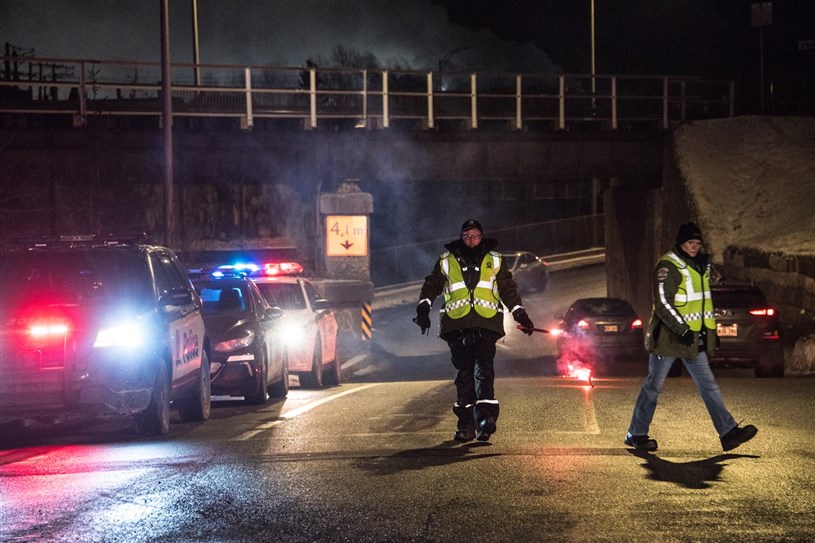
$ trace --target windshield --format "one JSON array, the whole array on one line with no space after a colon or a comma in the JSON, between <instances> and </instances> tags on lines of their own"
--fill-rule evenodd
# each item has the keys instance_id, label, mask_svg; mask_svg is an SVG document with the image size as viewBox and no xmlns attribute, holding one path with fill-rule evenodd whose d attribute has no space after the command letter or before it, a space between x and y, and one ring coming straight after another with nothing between
<instances>
[{"instance_id":1,"label":"windshield","mask_svg":"<svg viewBox=\"0 0 815 543\"><path fill-rule=\"evenodd\" d=\"M590 299L580 301L576 303L570 312L580 315L593 316L616 315L622 315L633 314L633 310L626 300L616 299Z\"/></svg>"},{"instance_id":2,"label":"windshield","mask_svg":"<svg viewBox=\"0 0 815 543\"><path fill-rule=\"evenodd\" d=\"M247 312L247 299L248 295L242 285L234 284L210 284L196 287L203 301L202 311L204 315L223 314L239 314Z\"/></svg>"},{"instance_id":3,"label":"windshield","mask_svg":"<svg viewBox=\"0 0 815 543\"><path fill-rule=\"evenodd\" d=\"M4 287L0 295L3 305L16 305L21 302L37 305L78 305L111 301L129 301L133 303L152 301L153 295L149 272L146 263L133 250L105 249L44 252L35 251L4 254L0 264L0 283Z\"/></svg>"},{"instance_id":4,"label":"windshield","mask_svg":"<svg viewBox=\"0 0 815 543\"><path fill-rule=\"evenodd\" d=\"M289 310L306 309L306 304L299 284L271 283L258 283L258 287L270 305L279 307L284 310Z\"/></svg>"},{"instance_id":5,"label":"windshield","mask_svg":"<svg viewBox=\"0 0 815 543\"><path fill-rule=\"evenodd\" d=\"M715 308L739 308L743 309L768 307L766 299L760 291L751 289L725 289L713 289L711 293L712 294L713 304Z\"/></svg>"}]
</instances>

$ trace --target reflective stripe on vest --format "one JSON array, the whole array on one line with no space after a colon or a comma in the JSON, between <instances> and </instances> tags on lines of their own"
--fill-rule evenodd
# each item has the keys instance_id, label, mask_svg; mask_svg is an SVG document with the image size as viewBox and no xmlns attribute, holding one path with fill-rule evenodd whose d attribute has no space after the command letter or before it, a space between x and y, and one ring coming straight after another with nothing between
<instances>
[{"instance_id":1,"label":"reflective stripe on vest","mask_svg":"<svg viewBox=\"0 0 815 543\"><path fill-rule=\"evenodd\" d=\"M693 331L701 331L703 322L707 329L716 329L712 299L709 283L710 267L706 267L704 274L700 274L671 250L661 258L673 263L682 276L683 281L674 297L674 303L682 318Z\"/></svg>"},{"instance_id":2,"label":"reflective stripe on vest","mask_svg":"<svg viewBox=\"0 0 815 543\"><path fill-rule=\"evenodd\" d=\"M477 269L481 275L475 288L471 293L465 283L462 269L458 260L448 251L440 256L440 269L447 279L443 294L445 302L440 311L447 314L450 318L457 319L466 316L473 307L478 314L489 319L504 310L497 292L497 285L495 281L495 275L501 264L501 254L492 251L486 255Z\"/></svg>"}]
</instances>

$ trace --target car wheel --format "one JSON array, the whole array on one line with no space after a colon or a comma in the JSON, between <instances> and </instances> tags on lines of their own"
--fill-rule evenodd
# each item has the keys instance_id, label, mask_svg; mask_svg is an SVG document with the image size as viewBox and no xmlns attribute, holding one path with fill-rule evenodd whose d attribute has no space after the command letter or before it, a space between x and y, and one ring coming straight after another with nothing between
<instances>
[{"instance_id":1,"label":"car wheel","mask_svg":"<svg viewBox=\"0 0 815 543\"><path fill-rule=\"evenodd\" d=\"M193 395L180 404L179 409L179 414L182 420L186 422L207 420L210 416L211 410L211 393L210 370L209 358L207 352L203 350L201 360L201 364L199 368L199 374Z\"/></svg>"},{"instance_id":2,"label":"car wheel","mask_svg":"<svg viewBox=\"0 0 815 543\"><path fill-rule=\"evenodd\" d=\"M147 408L136 416L137 429L140 434L147 436L158 436L167 434L169 431L170 419L170 405L169 396L170 388L168 370L162 362L158 367L156 374L149 404Z\"/></svg>"},{"instance_id":3,"label":"car wheel","mask_svg":"<svg viewBox=\"0 0 815 543\"><path fill-rule=\"evenodd\" d=\"M284 398L288 395L289 389L289 374L287 357L284 353L283 360L283 367L281 380L270 387L269 392L270 397L275 398Z\"/></svg>"},{"instance_id":4,"label":"car wheel","mask_svg":"<svg viewBox=\"0 0 815 543\"><path fill-rule=\"evenodd\" d=\"M754 368L754 373L757 378L780 378L784 376L785 366L784 368L783 358L780 362L776 359L761 360Z\"/></svg>"},{"instance_id":5,"label":"car wheel","mask_svg":"<svg viewBox=\"0 0 815 543\"><path fill-rule=\"evenodd\" d=\"M341 370L341 361L339 349L335 340L335 360L331 365L327 377L327 383L330 385L336 386L340 385L342 381Z\"/></svg>"},{"instance_id":6,"label":"car wheel","mask_svg":"<svg viewBox=\"0 0 815 543\"><path fill-rule=\"evenodd\" d=\"M268 395L267 381L268 377L268 358L267 354L264 350L261 354L261 360L256 387L256 393L245 397L246 403L253 405L262 405L267 401Z\"/></svg>"},{"instance_id":7,"label":"car wheel","mask_svg":"<svg viewBox=\"0 0 815 543\"><path fill-rule=\"evenodd\" d=\"M312 367L310 372L300 375L300 381L302 386L308 388L322 388L323 384L322 352L320 336L316 337L313 354Z\"/></svg>"}]
</instances>

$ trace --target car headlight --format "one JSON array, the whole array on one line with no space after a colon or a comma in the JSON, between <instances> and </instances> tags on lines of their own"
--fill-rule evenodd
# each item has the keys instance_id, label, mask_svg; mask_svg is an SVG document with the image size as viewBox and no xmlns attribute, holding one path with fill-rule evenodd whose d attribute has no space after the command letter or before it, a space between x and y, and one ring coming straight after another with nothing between
<instances>
[{"instance_id":1,"label":"car headlight","mask_svg":"<svg viewBox=\"0 0 815 543\"><path fill-rule=\"evenodd\" d=\"M215 344L213 348L215 351L222 352L230 352L248 347L252 344L255 335L253 331L248 331L245 336L220 342Z\"/></svg>"},{"instance_id":2,"label":"car headlight","mask_svg":"<svg viewBox=\"0 0 815 543\"><path fill-rule=\"evenodd\" d=\"M279 337L286 345L295 347L301 345L305 342L307 335L307 328L303 323L294 321L296 322L286 322L282 323L279 332Z\"/></svg>"},{"instance_id":3,"label":"car headlight","mask_svg":"<svg viewBox=\"0 0 815 543\"><path fill-rule=\"evenodd\" d=\"M137 322L129 322L102 328L98 331L94 344L94 348L129 347L140 347L145 343L146 335L143 323Z\"/></svg>"}]
</instances>

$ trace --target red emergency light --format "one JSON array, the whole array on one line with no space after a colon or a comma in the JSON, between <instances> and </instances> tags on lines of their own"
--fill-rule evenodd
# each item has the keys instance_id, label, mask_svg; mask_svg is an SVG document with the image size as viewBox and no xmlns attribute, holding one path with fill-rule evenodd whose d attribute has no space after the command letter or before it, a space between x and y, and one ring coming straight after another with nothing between
<instances>
[{"instance_id":1,"label":"red emergency light","mask_svg":"<svg viewBox=\"0 0 815 543\"><path fill-rule=\"evenodd\" d=\"M264 274L268 276L289 275L297 275L302 273L304 269L302 265L296 262L271 262L264 264Z\"/></svg>"}]
</instances>

